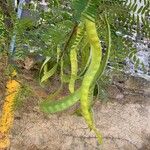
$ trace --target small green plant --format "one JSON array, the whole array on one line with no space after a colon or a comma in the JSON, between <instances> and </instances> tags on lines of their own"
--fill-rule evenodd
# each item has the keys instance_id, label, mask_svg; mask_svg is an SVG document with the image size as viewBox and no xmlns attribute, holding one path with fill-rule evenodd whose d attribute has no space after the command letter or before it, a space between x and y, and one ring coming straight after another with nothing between
<instances>
[{"instance_id":1,"label":"small green plant","mask_svg":"<svg viewBox=\"0 0 150 150\"><path fill-rule=\"evenodd\" d=\"M21 108L22 105L26 99L26 98L30 97L33 92L31 88L28 86L30 85L28 85L24 83L25 84L22 84L20 89L16 96L14 104L14 109L18 109Z\"/></svg>"}]
</instances>

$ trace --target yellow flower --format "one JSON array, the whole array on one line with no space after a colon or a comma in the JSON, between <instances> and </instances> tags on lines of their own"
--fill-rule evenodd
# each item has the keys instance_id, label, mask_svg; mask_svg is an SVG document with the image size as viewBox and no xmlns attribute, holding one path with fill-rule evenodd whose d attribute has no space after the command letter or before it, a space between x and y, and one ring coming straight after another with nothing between
<instances>
[{"instance_id":1,"label":"yellow flower","mask_svg":"<svg viewBox=\"0 0 150 150\"><path fill-rule=\"evenodd\" d=\"M5 101L3 106L2 115L0 119L0 148L8 147L9 143L9 137L8 139L9 132L13 124L14 118L14 112L13 108L15 99L16 96L19 91L20 87L20 84L15 80L10 80L7 82L6 89L6 96ZM2 134L4 138L1 138L1 134Z\"/></svg>"}]
</instances>

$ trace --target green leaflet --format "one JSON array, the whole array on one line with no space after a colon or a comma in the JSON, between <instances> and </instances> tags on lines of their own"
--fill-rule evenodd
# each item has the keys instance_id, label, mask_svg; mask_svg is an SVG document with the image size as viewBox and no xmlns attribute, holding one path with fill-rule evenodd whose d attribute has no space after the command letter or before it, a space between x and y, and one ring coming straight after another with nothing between
<instances>
[{"instance_id":1,"label":"green leaflet","mask_svg":"<svg viewBox=\"0 0 150 150\"><path fill-rule=\"evenodd\" d=\"M99 70L100 65L102 56L102 47L101 47L99 39L97 33L95 23L95 22L92 17L89 21L89 19L85 19L86 31L90 45L91 45L91 49L92 55L91 62L88 69L85 74L83 80L81 90L81 97L80 101L81 105L82 114L85 119L85 120L89 127L91 129L94 131L98 139L99 143L103 142L102 141L102 138L98 131L97 130L94 123L93 117L91 111L91 96L88 95L91 95L91 86L92 88L95 84L96 79L95 78ZM94 21L91 21L92 20Z\"/></svg>"},{"instance_id":2,"label":"green leaflet","mask_svg":"<svg viewBox=\"0 0 150 150\"><path fill-rule=\"evenodd\" d=\"M71 75L69 85L69 90L72 94L74 91L75 80L77 79L78 66L77 53L77 49L80 42L83 37L84 29L83 31L84 27L82 23L80 23L77 30L77 33L75 41L72 47L71 48L70 54L71 70Z\"/></svg>"},{"instance_id":3,"label":"green leaflet","mask_svg":"<svg viewBox=\"0 0 150 150\"><path fill-rule=\"evenodd\" d=\"M43 112L48 113L52 113L50 114L62 111L74 105L80 98L80 89L79 89L70 95L61 99L62 100L56 101L45 101L40 104L40 107Z\"/></svg>"}]
</instances>

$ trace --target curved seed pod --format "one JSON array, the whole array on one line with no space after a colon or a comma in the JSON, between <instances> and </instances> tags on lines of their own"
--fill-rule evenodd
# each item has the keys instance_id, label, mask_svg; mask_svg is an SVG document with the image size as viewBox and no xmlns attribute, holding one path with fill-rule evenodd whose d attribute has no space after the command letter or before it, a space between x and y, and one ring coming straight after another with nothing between
<instances>
[{"instance_id":1,"label":"curved seed pod","mask_svg":"<svg viewBox=\"0 0 150 150\"><path fill-rule=\"evenodd\" d=\"M78 67L77 52L77 48L83 36L84 31L83 29L84 27L82 23L80 24L79 25L77 31L77 35L74 43L72 47L71 48L70 54L71 68L71 76L69 84L69 89L72 94L74 91L74 87L75 81L77 77Z\"/></svg>"},{"instance_id":2,"label":"curved seed pod","mask_svg":"<svg viewBox=\"0 0 150 150\"><path fill-rule=\"evenodd\" d=\"M85 19L86 31L90 45L91 45L92 56L90 65L84 76L81 89L81 101L80 99L82 114L85 119L85 120L89 127L91 129L94 131L98 139L99 143L103 142L102 141L101 135L100 135L95 126L93 117L91 111L91 96L88 95L91 95L91 88L95 83L96 79L95 79L99 69L101 61L102 55L102 47L101 47L99 39L97 33L96 29L95 20L94 21L92 17L91 19Z\"/></svg>"},{"instance_id":3,"label":"curved seed pod","mask_svg":"<svg viewBox=\"0 0 150 150\"><path fill-rule=\"evenodd\" d=\"M103 58L100 66L99 69L97 76L98 76L98 78L99 80L102 75L107 65L110 54L111 46L111 36L110 25L109 25L107 17L105 15L105 23L106 21L108 36L107 34L108 45L104 58Z\"/></svg>"},{"instance_id":4,"label":"curved seed pod","mask_svg":"<svg viewBox=\"0 0 150 150\"><path fill-rule=\"evenodd\" d=\"M13 124L14 116L14 109L13 111L15 99L20 89L20 85L17 81L13 80L9 80L7 83L6 87L7 89L6 88L6 93L7 97L6 95L5 101L3 106L2 115L0 119L0 149L3 148L4 148L8 147L10 143L9 138L9 132ZM14 71L12 75L13 77L14 75Z\"/></svg>"},{"instance_id":5,"label":"curved seed pod","mask_svg":"<svg viewBox=\"0 0 150 150\"><path fill-rule=\"evenodd\" d=\"M45 70L44 72L45 75L45 71L47 72L47 69L45 69L44 68L51 58L52 57L46 57L46 58L42 65L40 69L39 76L40 77L43 69L44 70Z\"/></svg>"},{"instance_id":6,"label":"curved seed pod","mask_svg":"<svg viewBox=\"0 0 150 150\"><path fill-rule=\"evenodd\" d=\"M50 114L62 111L74 105L80 98L80 89L79 89L70 95L66 97L61 100L57 101L45 101L40 104L40 107L43 112L48 113L52 113Z\"/></svg>"},{"instance_id":7,"label":"curved seed pod","mask_svg":"<svg viewBox=\"0 0 150 150\"><path fill-rule=\"evenodd\" d=\"M54 68L51 68L48 72L44 72L46 73L42 76L41 80L41 83L45 81L49 78L54 75L57 70L58 64L57 62L53 67Z\"/></svg>"}]
</instances>

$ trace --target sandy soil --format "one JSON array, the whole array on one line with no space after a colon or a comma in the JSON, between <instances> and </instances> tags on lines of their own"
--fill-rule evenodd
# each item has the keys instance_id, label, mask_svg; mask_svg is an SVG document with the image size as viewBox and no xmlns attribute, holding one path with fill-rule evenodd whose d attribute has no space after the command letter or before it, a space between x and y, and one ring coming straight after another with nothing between
<instances>
[{"instance_id":1,"label":"sandy soil","mask_svg":"<svg viewBox=\"0 0 150 150\"><path fill-rule=\"evenodd\" d=\"M94 134L92 131L90 131L85 123L83 118L73 114L73 109L58 114L52 115L47 115L40 112L37 107L39 99L47 96L48 91L38 86L36 82L32 81L31 78L26 79L26 82L30 83L30 85L36 93L27 98L22 107L16 112L14 126L10 135L11 141L11 145L9 150L111 150L150 150L150 85L150 81L137 77L132 77L122 78L114 78L114 82L107 89L109 96L107 103L97 101L94 107L95 120L97 127L103 135L103 144L101 145L98 144ZM51 88L59 84L56 80L51 82Z\"/></svg>"}]
</instances>

